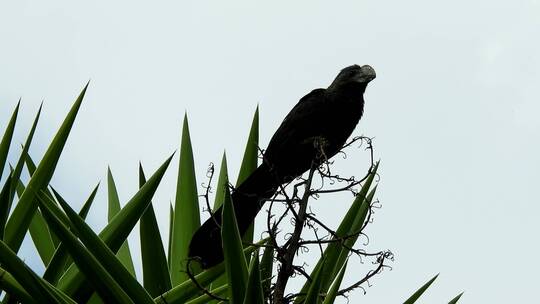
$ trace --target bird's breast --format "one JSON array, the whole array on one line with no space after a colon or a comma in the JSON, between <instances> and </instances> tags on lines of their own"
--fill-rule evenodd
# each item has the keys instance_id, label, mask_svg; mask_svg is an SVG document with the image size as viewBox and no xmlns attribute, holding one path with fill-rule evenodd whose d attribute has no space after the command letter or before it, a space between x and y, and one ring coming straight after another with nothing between
<instances>
[{"instance_id":1,"label":"bird's breast","mask_svg":"<svg viewBox=\"0 0 540 304\"><path fill-rule=\"evenodd\" d=\"M329 140L334 141L338 144L342 143L351 135L359 121L362 115L363 109L363 105L359 105L358 103L348 103L338 106L333 109L332 113L328 113L333 117L329 119L325 126L322 130L325 134L324 134Z\"/></svg>"}]
</instances>

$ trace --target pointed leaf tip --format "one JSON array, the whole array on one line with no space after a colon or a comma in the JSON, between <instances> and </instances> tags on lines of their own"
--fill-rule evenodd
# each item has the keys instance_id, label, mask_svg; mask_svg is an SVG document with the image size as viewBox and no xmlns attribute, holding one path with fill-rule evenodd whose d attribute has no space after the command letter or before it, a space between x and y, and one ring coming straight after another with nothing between
<instances>
[{"instance_id":1,"label":"pointed leaf tip","mask_svg":"<svg viewBox=\"0 0 540 304\"><path fill-rule=\"evenodd\" d=\"M458 303L458 302L462 296L463 296L464 292L462 292L459 294L451 300L448 304L454 304Z\"/></svg>"},{"instance_id":2,"label":"pointed leaf tip","mask_svg":"<svg viewBox=\"0 0 540 304\"><path fill-rule=\"evenodd\" d=\"M171 161L172 159L175 155L177 151L176 149L169 157L165 162L167 165L168 167L168 165Z\"/></svg>"},{"instance_id":3,"label":"pointed leaf tip","mask_svg":"<svg viewBox=\"0 0 540 304\"><path fill-rule=\"evenodd\" d=\"M405 304L412 304L416 302L422 295L431 285L438 277L440 273L439 273L436 275L426 283L423 285L412 295L403 303Z\"/></svg>"}]
</instances>

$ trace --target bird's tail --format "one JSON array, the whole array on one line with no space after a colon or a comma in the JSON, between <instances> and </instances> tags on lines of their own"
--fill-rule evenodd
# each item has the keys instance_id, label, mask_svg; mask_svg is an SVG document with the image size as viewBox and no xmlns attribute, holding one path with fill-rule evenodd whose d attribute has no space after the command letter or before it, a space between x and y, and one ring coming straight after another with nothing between
<instances>
[{"instance_id":1,"label":"bird's tail","mask_svg":"<svg viewBox=\"0 0 540 304\"><path fill-rule=\"evenodd\" d=\"M261 164L231 195L238 227L241 235L245 233L253 222L257 214L266 200L272 197L281 183L272 173L271 169L265 164ZM222 207L214 212L213 217L208 219L194 234L191 241L189 249L189 257L193 258L199 261L203 268L209 268L223 261L223 255L221 233L221 223Z\"/></svg>"}]
</instances>

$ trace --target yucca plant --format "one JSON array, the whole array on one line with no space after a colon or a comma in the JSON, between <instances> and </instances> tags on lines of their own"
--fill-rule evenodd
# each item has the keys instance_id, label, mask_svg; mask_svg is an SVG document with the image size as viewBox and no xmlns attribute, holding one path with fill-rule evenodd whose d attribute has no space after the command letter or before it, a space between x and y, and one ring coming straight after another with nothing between
<instances>
[{"instance_id":1,"label":"yucca plant","mask_svg":"<svg viewBox=\"0 0 540 304\"><path fill-rule=\"evenodd\" d=\"M187 117L184 118L179 157L178 182L174 204L170 208L169 246L165 249L151 200L173 157L167 157L161 166L146 180L143 168L139 166L140 189L124 204L120 203L112 171L107 169L108 223L99 233L93 231L84 220L94 201L99 186L94 186L80 211L76 212L60 193L49 184L86 92L87 84L80 94L39 162L35 163L28 153L41 112L40 107L17 160L12 167L7 161L9 151L17 148L12 145L20 101L6 125L0 145L0 284L4 303L164 303L269 303L291 301L298 303L333 303L337 296L349 292L364 282L344 288L340 285L346 272L348 258L353 249L359 234L368 222L373 199L376 189L374 184L378 163L371 166L348 212L337 229L327 238L318 238L317 246L324 250L318 263L307 277L304 287L291 297L284 294L288 279L292 274L301 270L294 267L294 259L301 247L309 244L300 238L302 229L291 234L297 239L278 245L278 227L281 220L274 219L267 232L268 237L254 242L252 230L242 239L238 231L231 201L225 154L220 169L215 194L214 208L224 203L222 232L225 258L224 262L204 272L187 258L190 237L200 224L199 197L203 197L206 202L206 209L210 209L209 197L213 169L212 165L207 186L202 195L198 194L193 155ZM256 167L258 162L258 109L250 130L237 184L241 183ZM45 267L44 273L40 276L16 254L28 232ZM139 221L143 278L137 278L127 238ZM305 182L304 200L300 200L297 207L289 205L285 211L295 213L295 207L305 211L296 214L304 217L304 222L297 222L296 226L313 225L306 212L307 200L311 195L311 181L317 170L313 169ZM381 267L369 272L365 279L379 273L391 253L382 251L376 256ZM414 303L436 278L435 276L404 303ZM20 177L25 166L31 176L26 182ZM458 302L460 295L450 303ZM268 219L273 219L270 211Z\"/></svg>"}]
</instances>

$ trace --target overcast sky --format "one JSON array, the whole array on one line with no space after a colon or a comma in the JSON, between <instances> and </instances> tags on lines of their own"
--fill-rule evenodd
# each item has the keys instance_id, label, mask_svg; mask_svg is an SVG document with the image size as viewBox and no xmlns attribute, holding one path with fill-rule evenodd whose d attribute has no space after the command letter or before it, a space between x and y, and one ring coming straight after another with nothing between
<instances>
[{"instance_id":1,"label":"overcast sky","mask_svg":"<svg viewBox=\"0 0 540 304\"><path fill-rule=\"evenodd\" d=\"M75 205L80 205L97 181L105 181L107 165L112 167L123 203L136 191L138 160L151 172L178 148L182 116L188 113L199 182L203 182L209 161L218 163L225 148L228 154L230 175L236 177L254 109L260 105L261 146L265 147L274 130L297 100L314 88L327 86L341 68L351 64L371 64L378 76L367 88L365 114L354 134L375 137L375 155L381 162L378 196L383 205L369 231L371 249L390 249L397 255L392 269L372 280L365 296L360 289L352 294L349 303L399 303L437 272L442 274L420 303L444 303L463 290L462 303L538 302L537 278L540 271L538 231L540 164L539 76L540 66L540 0L502 1L385 1L363 0L357 1L182 1L4 1L0 3L0 128L4 127L18 99L22 97L21 119L16 132L16 142L22 142L40 102L44 99L44 109L31 154L39 159L83 85L91 78L89 90L52 182ZM154 199L162 233L167 234L168 205L174 194L177 157ZM324 199L312 203L322 218L335 224L351 203L352 197ZM367 165L360 150L351 150L351 157L339 163L344 175L362 175ZM106 207L105 182L89 220L97 230L104 226ZM348 270L347 283L362 275L370 265L353 264ZM21 253L37 270L41 269L27 241ZM138 232L130 238L132 253L138 260ZM14 161L20 151L14 150L9 158Z\"/></svg>"}]
</instances>

